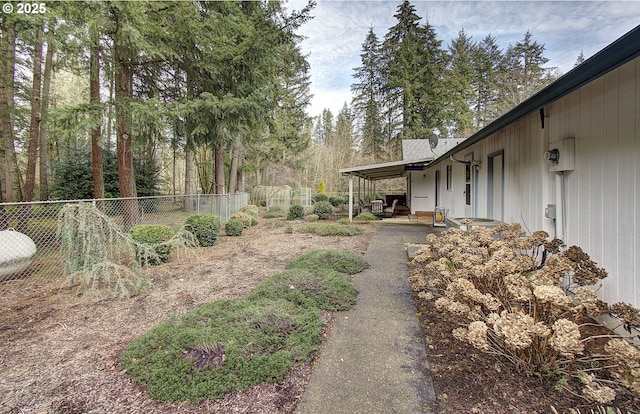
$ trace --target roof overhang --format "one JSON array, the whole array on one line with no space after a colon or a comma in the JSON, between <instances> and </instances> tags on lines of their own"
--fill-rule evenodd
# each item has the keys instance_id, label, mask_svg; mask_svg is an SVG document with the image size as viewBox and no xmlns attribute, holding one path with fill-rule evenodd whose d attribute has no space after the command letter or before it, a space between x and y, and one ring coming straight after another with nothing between
<instances>
[{"instance_id":1,"label":"roof overhang","mask_svg":"<svg viewBox=\"0 0 640 414\"><path fill-rule=\"evenodd\" d=\"M345 176L353 176L370 180L381 180L402 177L406 177L408 171L421 171L426 169L428 164L434 159L432 158L427 158L423 159L397 161L361 166L344 168L339 170L340 173Z\"/></svg>"}]
</instances>

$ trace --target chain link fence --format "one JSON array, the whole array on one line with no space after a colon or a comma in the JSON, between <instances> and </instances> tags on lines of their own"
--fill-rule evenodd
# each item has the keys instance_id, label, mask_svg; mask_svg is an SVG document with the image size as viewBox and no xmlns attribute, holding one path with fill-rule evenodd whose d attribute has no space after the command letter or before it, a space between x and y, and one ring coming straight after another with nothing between
<instances>
[{"instance_id":1,"label":"chain link fence","mask_svg":"<svg viewBox=\"0 0 640 414\"><path fill-rule=\"evenodd\" d=\"M233 214L249 202L249 194L244 193L222 195L214 194L201 194L185 196L166 196L110 199L52 201L24 203L0 203L0 294L13 290L52 282L64 277L64 257L58 232L58 215L65 204L82 203L92 203L102 211L125 231L138 224L164 224L176 231L181 227L187 217L194 214L209 213L218 215L223 223Z\"/></svg>"}]
</instances>

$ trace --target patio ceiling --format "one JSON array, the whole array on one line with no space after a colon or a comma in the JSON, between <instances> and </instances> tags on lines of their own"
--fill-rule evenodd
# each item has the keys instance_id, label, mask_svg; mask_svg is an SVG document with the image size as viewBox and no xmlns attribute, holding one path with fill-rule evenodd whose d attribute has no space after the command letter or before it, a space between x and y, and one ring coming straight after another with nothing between
<instances>
[{"instance_id":1,"label":"patio ceiling","mask_svg":"<svg viewBox=\"0 0 640 414\"><path fill-rule=\"evenodd\" d=\"M427 165L434 159L432 157L423 159L398 161L345 168L338 170L342 175L358 177L374 181L408 176L407 175L407 171L418 171L425 170Z\"/></svg>"}]
</instances>

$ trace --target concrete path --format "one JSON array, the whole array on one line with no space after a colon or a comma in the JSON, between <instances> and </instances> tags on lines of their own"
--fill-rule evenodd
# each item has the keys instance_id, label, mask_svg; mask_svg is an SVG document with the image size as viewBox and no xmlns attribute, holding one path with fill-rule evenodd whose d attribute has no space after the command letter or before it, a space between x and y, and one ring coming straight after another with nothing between
<instances>
[{"instance_id":1,"label":"concrete path","mask_svg":"<svg viewBox=\"0 0 640 414\"><path fill-rule=\"evenodd\" d=\"M297 414L428 413L431 401L435 399L432 382L427 370L426 350L407 278L407 255L403 243L422 243L431 228L421 225L393 224L381 223L364 257L372 267L355 276L354 283L359 293L356 306L349 311L339 313L325 348L320 357L296 411Z\"/></svg>"}]
</instances>

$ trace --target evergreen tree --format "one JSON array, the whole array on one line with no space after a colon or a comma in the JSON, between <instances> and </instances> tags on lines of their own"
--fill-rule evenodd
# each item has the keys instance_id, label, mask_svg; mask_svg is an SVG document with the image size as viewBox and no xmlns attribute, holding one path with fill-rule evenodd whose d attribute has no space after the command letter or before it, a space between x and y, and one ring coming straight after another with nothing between
<instances>
[{"instance_id":1,"label":"evergreen tree","mask_svg":"<svg viewBox=\"0 0 640 414\"><path fill-rule=\"evenodd\" d=\"M473 54L475 47L471 37L461 30L457 38L452 41L449 50L450 56L447 71L447 78L446 82L447 88L450 92L450 99L448 103L446 119L448 135L455 137L466 137L471 135L473 131L473 114L471 107L474 103L474 93L472 84L474 71L473 64Z\"/></svg>"},{"instance_id":2,"label":"evergreen tree","mask_svg":"<svg viewBox=\"0 0 640 414\"><path fill-rule=\"evenodd\" d=\"M383 135L381 117L382 98L380 90L382 86L382 58L381 45L371 26L365 40L362 45L361 59L362 65L354 69L354 76L359 82L351 85L351 90L354 95L352 102L354 112L359 119L361 135L361 150L364 155L371 155L375 161L381 157L384 139Z\"/></svg>"},{"instance_id":3,"label":"evergreen tree","mask_svg":"<svg viewBox=\"0 0 640 414\"><path fill-rule=\"evenodd\" d=\"M576 60L576 61L573 66L574 68L582 64L586 59L584 55L583 50L581 50L581 51Z\"/></svg>"},{"instance_id":4,"label":"evergreen tree","mask_svg":"<svg viewBox=\"0 0 640 414\"><path fill-rule=\"evenodd\" d=\"M552 80L547 76L547 72L543 66L549 61L544 55L545 45L533 41L531 32L527 31L523 40L513 45L509 45L505 54L500 79L501 83L503 87L499 105L500 112L503 113L514 107L531 96Z\"/></svg>"},{"instance_id":5,"label":"evergreen tree","mask_svg":"<svg viewBox=\"0 0 640 414\"><path fill-rule=\"evenodd\" d=\"M435 30L428 22L422 27L419 23L420 17L416 15L414 6L405 0L398 8L398 12L394 17L398 20L397 24L389 29L383 44L385 50L387 70L385 90L386 99L392 104L389 110L400 114L402 121L402 128L399 134L393 137L393 149L397 152L400 147L400 139L408 139L425 138L434 132L443 130L444 107L446 99L442 76L445 68L445 55L441 47L441 42L437 40Z\"/></svg>"},{"instance_id":6,"label":"evergreen tree","mask_svg":"<svg viewBox=\"0 0 640 414\"><path fill-rule=\"evenodd\" d=\"M497 102L498 100L499 83L498 79L501 68L502 56L502 51L498 46L494 37L487 35L482 41L477 44L472 55L474 72L472 79L472 86L474 90L474 126L477 131L485 126L498 116Z\"/></svg>"}]
</instances>

